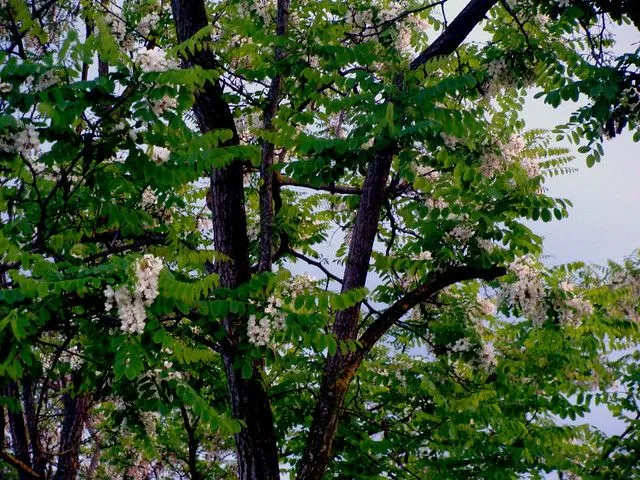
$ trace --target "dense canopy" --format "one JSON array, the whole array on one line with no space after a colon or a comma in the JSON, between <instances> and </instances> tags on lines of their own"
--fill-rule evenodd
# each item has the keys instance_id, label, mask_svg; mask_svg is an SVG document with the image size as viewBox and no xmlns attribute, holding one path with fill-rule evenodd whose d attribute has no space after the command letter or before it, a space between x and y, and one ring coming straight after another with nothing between
<instances>
[{"instance_id":1,"label":"dense canopy","mask_svg":"<svg viewBox=\"0 0 640 480\"><path fill-rule=\"evenodd\" d=\"M634 0L299 1L279 0L0 0L0 477L10 479L391 479L640 478L640 254L631 252L622 263L547 265L534 221L560 221L570 214L571 200L550 196L544 180L574 171L573 156L597 169L609 138L623 134L640 139L640 50L614 42L617 28L640 28L640 10ZM527 128L522 113L535 96L553 108L572 101L576 111L552 131ZM593 410L615 422L616 428L604 431L589 422Z\"/></svg>"}]
</instances>

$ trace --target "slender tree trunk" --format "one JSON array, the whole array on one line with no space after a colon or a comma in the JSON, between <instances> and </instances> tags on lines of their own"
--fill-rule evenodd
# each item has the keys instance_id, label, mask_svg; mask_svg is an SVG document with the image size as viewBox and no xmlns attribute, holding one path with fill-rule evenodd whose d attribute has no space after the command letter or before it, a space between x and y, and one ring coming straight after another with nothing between
<instances>
[{"instance_id":1,"label":"slender tree trunk","mask_svg":"<svg viewBox=\"0 0 640 480\"><path fill-rule=\"evenodd\" d=\"M339 349L334 356L329 356L326 363L305 451L297 477L298 480L308 480L321 479L328 466L344 400L350 384L362 359L354 353L342 354ZM343 292L364 286L366 279L376 233L386 185L394 152L391 148L376 153L369 165L362 189L362 193L349 250L342 288ZM339 340L357 339L360 304L337 313L333 332Z\"/></svg>"},{"instance_id":2,"label":"slender tree trunk","mask_svg":"<svg viewBox=\"0 0 640 480\"><path fill-rule=\"evenodd\" d=\"M369 347L356 352L343 354L339 351L333 356L327 358L307 443L298 471L297 480L320 480L328 467L332 453L332 448L344 402L349 386ZM365 284L387 182L396 145L392 144L376 153L369 165L363 185L361 199L355 222L343 279L342 292L365 286ZM452 53L461 44L471 31L484 17L497 0L470 0L467 5L434 42L410 63L410 70L417 70L432 58ZM358 339L360 303L337 313L333 329L338 340ZM396 82L399 89L405 88L403 79L400 75Z\"/></svg>"},{"instance_id":3,"label":"slender tree trunk","mask_svg":"<svg viewBox=\"0 0 640 480\"><path fill-rule=\"evenodd\" d=\"M79 455L83 432L91 404L91 396L87 394L78 394L74 396L67 392L63 397L63 422L60 437L59 455L56 472L52 480L76 480L79 468Z\"/></svg>"},{"instance_id":4,"label":"slender tree trunk","mask_svg":"<svg viewBox=\"0 0 640 480\"><path fill-rule=\"evenodd\" d=\"M24 408L25 418L29 439L33 469L39 475L44 476L47 460L43 453L40 436L40 432L38 427L39 421L34 402L34 389L32 379L28 376L24 376L21 381L22 385L22 397Z\"/></svg>"},{"instance_id":5,"label":"slender tree trunk","mask_svg":"<svg viewBox=\"0 0 640 480\"><path fill-rule=\"evenodd\" d=\"M9 382L6 387L6 396L14 399L17 409L9 409L8 413L9 427L11 438L11 445L16 459L22 464L32 469L31 459L30 459L27 433L25 425L21 402L17 382ZM19 480L31 480L37 478L25 470L19 470L18 476Z\"/></svg>"},{"instance_id":6,"label":"slender tree trunk","mask_svg":"<svg viewBox=\"0 0 640 480\"><path fill-rule=\"evenodd\" d=\"M262 383L259 369L255 366L252 378L245 380L233 365L237 354L235 346L244 332L243 319L231 316L224 319L223 323L227 336L223 345L222 354L226 372L233 416L245 424L235 437L239 476L241 480L273 480L279 478L277 447L272 412L267 394ZM224 168L213 168L210 174L212 217L215 249L230 260L217 262L215 268L224 287L234 288L250 279L250 271L247 236L242 163L238 159ZM217 81L205 85L195 96L194 111L200 130L204 132L222 128L231 130L234 136L226 145L237 145L239 142L231 110L223 97L223 89ZM172 9L179 42L187 40L209 24L203 0L172 0ZM203 48L182 61L185 67L196 65L206 69L214 69L217 65L213 52Z\"/></svg>"}]
</instances>

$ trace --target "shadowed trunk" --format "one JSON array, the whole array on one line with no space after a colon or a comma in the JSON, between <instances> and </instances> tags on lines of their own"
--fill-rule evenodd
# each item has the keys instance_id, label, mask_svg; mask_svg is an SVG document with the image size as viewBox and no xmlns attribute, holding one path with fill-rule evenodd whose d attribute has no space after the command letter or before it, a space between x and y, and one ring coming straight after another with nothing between
<instances>
[{"instance_id":1,"label":"shadowed trunk","mask_svg":"<svg viewBox=\"0 0 640 480\"><path fill-rule=\"evenodd\" d=\"M86 394L77 394L75 397L68 393L63 396L63 422L60 437L59 455L56 472L52 480L76 480L79 468L79 454L82 435L91 405L91 397Z\"/></svg>"},{"instance_id":2,"label":"shadowed trunk","mask_svg":"<svg viewBox=\"0 0 640 480\"><path fill-rule=\"evenodd\" d=\"M227 336L221 349L227 376L233 417L244 422L243 428L235 435L238 471L241 480L279 479L277 447L272 414L268 397L261 380L260 372L255 367L252 378L245 380L233 365L236 357L236 345L244 329L244 319L231 316L224 319L223 323ZM222 287L234 288L250 279L250 271L244 199L243 170L241 161L236 160L223 168L212 168L210 175L212 217L215 249L230 260L216 262L215 269L220 276ZM235 145L239 143L232 112L223 97L223 89L217 81L205 85L195 96L194 113L201 132L224 128L233 131L233 138L225 145ZM203 0L172 0L172 10L179 42L187 40L209 24ZM185 68L196 65L206 69L215 69L217 65L213 52L207 49L201 49L182 61Z\"/></svg>"}]
</instances>

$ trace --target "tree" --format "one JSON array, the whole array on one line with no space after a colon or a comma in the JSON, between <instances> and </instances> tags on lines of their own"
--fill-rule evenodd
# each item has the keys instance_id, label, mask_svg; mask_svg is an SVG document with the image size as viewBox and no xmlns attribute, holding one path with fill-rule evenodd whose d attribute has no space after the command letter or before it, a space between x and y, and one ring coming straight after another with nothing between
<instances>
[{"instance_id":1,"label":"tree","mask_svg":"<svg viewBox=\"0 0 640 480\"><path fill-rule=\"evenodd\" d=\"M0 454L17 478L227 478L274 479L287 469L294 478L514 478L560 471L564 478L628 478L638 475L638 327L640 268L638 255L601 269L579 263L546 269L540 262L542 241L523 221L567 217L570 201L545 194L544 178L572 170L566 142L574 142L591 167L603 157L603 140L629 129L638 139L639 52L613 55L609 24L640 22L633 3L592 0L470 0L449 22L446 1L266 2L185 0L108 2L2 1L1 146L0 375L1 381ZM552 132L526 130L521 113L528 92L554 107L569 99L583 102L567 122ZM593 426L566 424L590 411L594 404L605 404L627 427L621 435L607 435ZM321 280L291 273L301 265L324 276ZM482 28L485 40L471 42L468 37Z\"/></svg>"}]
</instances>

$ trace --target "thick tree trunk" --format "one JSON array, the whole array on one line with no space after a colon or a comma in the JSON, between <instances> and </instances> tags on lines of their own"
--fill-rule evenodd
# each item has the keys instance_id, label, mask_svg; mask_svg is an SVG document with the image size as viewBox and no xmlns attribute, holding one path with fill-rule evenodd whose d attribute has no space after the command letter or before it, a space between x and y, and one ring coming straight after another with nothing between
<instances>
[{"instance_id":1,"label":"thick tree trunk","mask_svg":"<svg viewBox=\"0 0 640 480\"><path fill-rule=\"evenodd\" d=\"M224 319L223 324L227 335L222 354L227 376L233 416L245 424L235 437L239 476L241 480L273 480L279 478L277 447L272 414L267 394L262 384L259 370L255 367L252 379L243 379L239 371L233 366L236 355L235 347L243 330L242 319L231 316ZM215 268L224 287L234 288L250 279L250 272L244 196L242 162L236 160L224 168L213 168L210 175L212 200L211 204L214 235L214 248L230 260L217 262ZM226 145L238 145L238 138L231 110L223 97L223 90L218 82L206 84L195 96L194 111L200 130L204 132L222 128L231 130L234 136ZM179 42L187 40L209 24L203 0L172 0L172 9ZM185 67L196 65L208 69L216 68L217 64L213 52L203 49L183 61Z\"/></svg>"}]
</instances>

